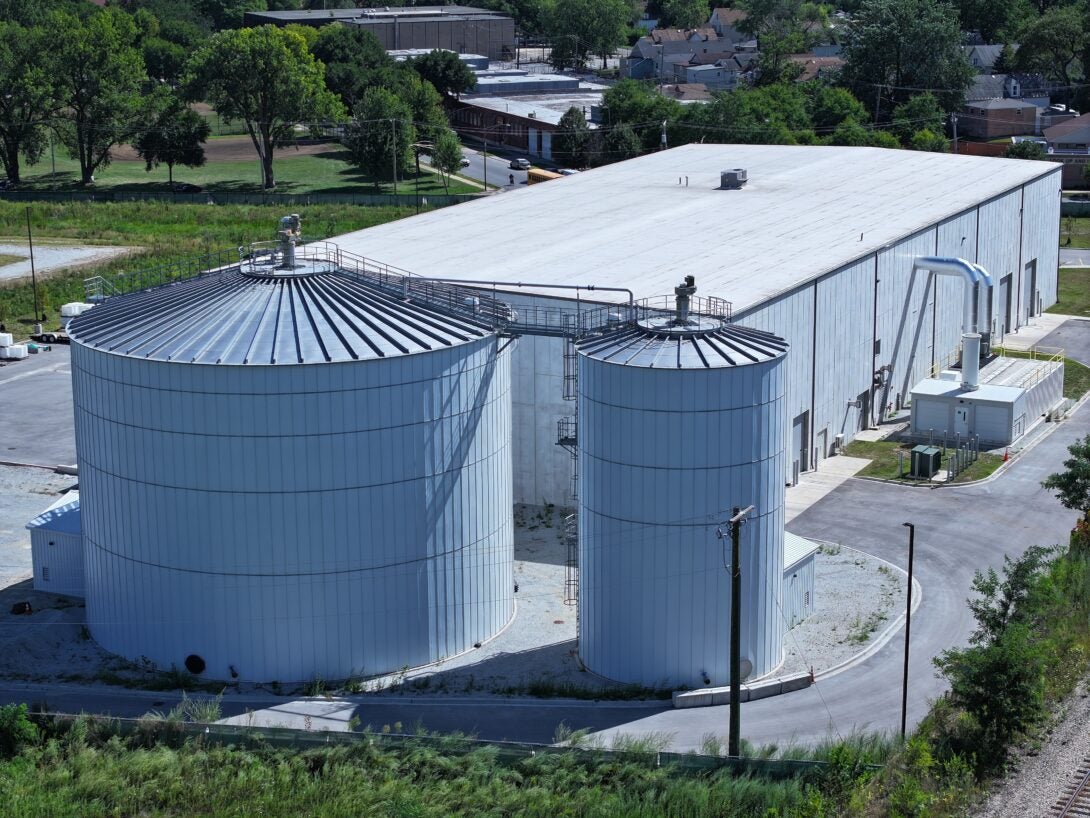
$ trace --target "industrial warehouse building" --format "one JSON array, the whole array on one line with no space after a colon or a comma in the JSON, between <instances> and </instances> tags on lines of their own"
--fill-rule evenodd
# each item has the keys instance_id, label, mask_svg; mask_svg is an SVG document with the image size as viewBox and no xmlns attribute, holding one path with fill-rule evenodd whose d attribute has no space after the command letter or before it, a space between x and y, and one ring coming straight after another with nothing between
<instances>
[{"instance_id":1,"label":"industrial warehouse building","mask_svg":"<svg viewBox=\"0 0 1090 818\"><path fill-rule=\"evenodd\" d=\"M479 645L502 630L514 614L512 504L552 502L578 508L579 652L588 669L617 681L667 687L725 684L730 595L720 526L736 507L755 506L743 529L742 678L773 674L782 660L783 630L813 609L813 545L784 537L784 486L907 397L934 366L945 367L967 328L965 283L917 270L921 257L956 257L966 269L991 273L990 314L975 321L998 341L1056 298L1059 173L1054 164L855 148L692 145L298 248L298 219L284 219L276 248L246 247L238 263L183 281L108 299L70 324L88 628L112 652L223 678L293 681L372 674L433 662Z\"/></svg>"},{"instance_id":2,"label":"industrial warehouse building","mask_svg":"<svg viewBox=\"0 0 1090 818\"><path fill-rule=\"evenodd\" d=\"M494 11L459 5L406 6L319 10L247 11L244 16L246 26L298 24L318 27L333 23L360 27L375 35L385 50L444 49L455 52L483 55L492 60L513 60L515 52L515 29L513 17Z\"/></svg>"},{"instance_id":3,"label":"industrial warehouse building","mask_svg":"<svg viewBox=\"0 0 1090 818\"><path fill-rule=\"evenodd\" d=\"M1056 300L1061 169L1056 164L871 148L733 145L687 145L495 197L363 230L334 239L344 249L426 276L497 282L503 297L524 309L561 310L576 302L624 302L628 293L553 288L559 285L628 288L636 300L666 294L686 275L694 275L700 293L729 300L734 323L774 333L789 341L785 398L790 426L785 437L789 478L811 469L861 430L908 401L913 385L953 358L962 333L963 283L913 272L913 261L920 256L958 257L980 264L995 282L990 325L994 345ZM574 415L573 369L562 338L523 337L513 357L515 502L571 504L572 463L557 441L557 418ZM722 189L721 170L745 168L749 181L740 189Z\"/></svg>"}]
</instances>

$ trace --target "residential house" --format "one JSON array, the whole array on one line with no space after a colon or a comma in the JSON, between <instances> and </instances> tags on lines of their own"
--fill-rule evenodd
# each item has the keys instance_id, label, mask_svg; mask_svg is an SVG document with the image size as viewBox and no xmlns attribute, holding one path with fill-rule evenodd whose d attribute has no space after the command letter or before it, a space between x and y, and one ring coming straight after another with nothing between
<instances>
[{"instance_id":1,"label":"residential house","mask_svg":"<svg viewBox=\"0 0 1090 818\"><path fill-rule=\"evenodd\" d=\"M1003 48L1003 45L967 45L962 47L962 52L973 67L980 73L991 74Z\"/></svg>"},{"instance_id":2,"label":"residential house","mask_svg":"<svg viewBox=\"0 0 1090 818\"><path fill-rule=\"evenodd\" d=\"M684 73L674 66L689 64L698 58L701 65L729 55L734 52L729 44L721 40L711 27L685 30L675 29L657 29L637 41L626 58L622 58L620 65L620 76L636 79L658 78L671 80L684 78Z\"/></svg>"},{"instance_id":3,"label":"residential house","mask_svg":"<svg viewBox=\"0 0 1090 818\"><path fill-rule=\"evenodd\" d=\"M987 139L1005 136L1039 134L1050 120L1049 108L1055 85L1038 73L1014 72L1009 74L982 74L976 77L966 94L966 102L958 113L960 135ZM1025 130L1031 123L1034 130Z\"/></svg>"},{"instance_id":4,"label":"residential house","mask_svg":"<svg viewBox=\"0 0 1090 818\"><path fill-rule=\"evenodd\" d=\"M662 94L683 103L702 102L707 102L712 99L711 95L706 87L701 84L683 83L662 86L660 90Z\"/></svg>"},{"instance_id":5,"label":"residential house","mask_svg":"<svg viewBox=\"0 0 1090 818\"><path fill-rule=\"evenodd\" d=\"M958 136L987 140L1018 135L1031 135L1039 132L1039 120L1042 109L1031 103L1018 99L988 99L967 103L957 115Z\"/></svg>"},{"instance_id":6,"label":"residential house","mask_svg":"<svg viewBox=\"0 0 1090 818\"><path fill-rule=\"evenodd\" d=\"M707 23L716 33L719 39L732 45L750 39L749 35L745 34L738 30L737 25L747 17L746 13L742 10L729 8L714 8Z\"/></svg>"},{"instance_id":7,"label":"residential house","mask_svg":"<svg viewBox=\"0 0 1090 818\"><path fill-rule=\"evenodd\" d=\"M685 84L701 84L709 91L727 91L734 90L740 81L741 73L739 64L734 59L723 59L707 65L693 65L685 67Z\"/></svg>"},{"instance_id":8,"label":"residential house","mask_svg":"<svg viewBox=\"0 0 1090 818\"><path fill-rule=\"evenodd\" d=\"M836 75L845 64L845 60L838 56L819 56L813 53L789 55L788 59L799 65L802 69L797 81L802 82L818 79L829 79Z\"/></svg>"},{"instance_id":9,"label":"residential house","mask_svg":"<svg viewBox=\"0 0 1090 818\"><path fill-rule=\"evenodd\" d=\"M1062 179L1061 183L1064 188L1084 188L1088 186L1084 173L1090 156L1090 114L1084 114L1048 128L1042 132L1048 146L1049 158L1063 164Z\"/></svg>"}]
</instances>

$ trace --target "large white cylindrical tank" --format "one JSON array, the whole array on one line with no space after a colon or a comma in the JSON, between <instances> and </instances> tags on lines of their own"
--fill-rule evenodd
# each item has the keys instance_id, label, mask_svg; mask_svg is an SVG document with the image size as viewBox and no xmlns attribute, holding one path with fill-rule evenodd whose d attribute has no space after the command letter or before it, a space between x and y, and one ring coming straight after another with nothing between
<instances>
[{"instance_id":1,"label":"large white cylindrical tank","mask_svg":"<svg viewBox=\"0 0 1090 818\"><path fill-rule=\"evenodd\" d=\"M309 272L254 274L235 270L109 300L71 322L75 415L86 560L87 626L104 648L134 660L145 657L161 668L205 665L204 676L220 679L295 681L382 673L455 655L496 634L513 616L513 537L510 436L509 353L489 328L380 293L334 268L314 264Z\"/></svg>"},{"instance_id":2,"label":"large white cylindrical tank","mask_svg":"<svg viewBox=\"0 0 1090 818\"><path fill-rule=\"evenodd\" d=\"M782 582L786 466L784 453L786 342L776 336L707 317L682 321L654 317L579 344L579 651L589 670L618 681L654 687L698 687L729 684L730 541L717 537L717 529L736 507L756 506L742 529L741 666L743 680L769 674L781 663L784 626L779 608Z\"/></svg>"}]
</instances>

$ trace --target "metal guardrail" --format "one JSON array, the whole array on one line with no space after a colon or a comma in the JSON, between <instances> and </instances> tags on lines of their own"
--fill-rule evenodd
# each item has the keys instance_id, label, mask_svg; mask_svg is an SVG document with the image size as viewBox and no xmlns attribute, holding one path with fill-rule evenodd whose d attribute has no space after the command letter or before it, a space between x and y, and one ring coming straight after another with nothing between
<instances>
[{"instance_id":1,"label":"metal guardrail","mask_svg":"<svg viewBox=\"0 0 1090 818\"><path fill-rule=\"evenodd\" d=\"M418 276L408 271L349 252L329 241L316 240L298 244L295 248L296 260L330 262L340 273L352 276L377 289L404 300L485 325L503 334L574 338L585 337L648 318L674 315L673 297L665 296L629 304L582 306L577 299L575 307L513 306L503 299L502 282L493 282L490 289ZM248 271L279 262L283 253L277 241L259 241L230 250L222 250L135 272L88 278L84 282L88 300L94 302L111 297L187 280L233 268ZM715 297L696 297L691 300L690 314L730 320L731 303Z\"/></svg>"}]
</instances>

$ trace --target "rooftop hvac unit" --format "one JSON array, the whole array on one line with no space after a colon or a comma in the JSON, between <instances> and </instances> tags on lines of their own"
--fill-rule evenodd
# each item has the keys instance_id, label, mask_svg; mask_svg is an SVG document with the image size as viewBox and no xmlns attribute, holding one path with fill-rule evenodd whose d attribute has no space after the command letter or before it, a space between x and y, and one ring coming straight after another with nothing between
<instances>
[{"instance_id":1,"label":"rooftop hvac unit","mask_svg":"<svg viewBox=\"0 0 1090 818\"><path fill-rule=\"evenodd\" d=\"M930 479L939 471L941 460L941 450L937 447L918 445L911 450L911 467L910 474L913 478Z\"/></svg>"},{"instance_id":2,"label":"rooftop hvac unit","mask_svg":"<svg viewBox=\"0 0 1090 818\"><path fill-rule=\"evenodd\" d=\"M739 189L745 185L747 181L747 171L743 168L735 168L721 171L721 184L720 189Z\"/></svg>"}]
</instances>

